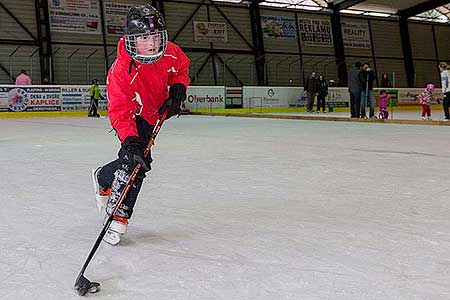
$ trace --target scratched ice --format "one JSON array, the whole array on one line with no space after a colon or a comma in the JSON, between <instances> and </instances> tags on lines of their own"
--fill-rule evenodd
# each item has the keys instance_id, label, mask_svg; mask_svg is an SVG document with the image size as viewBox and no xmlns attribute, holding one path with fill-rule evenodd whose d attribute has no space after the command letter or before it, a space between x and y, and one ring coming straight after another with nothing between
<instances>
[{"instance_id":1,"label":"scratched ice","mask_svg":"<svg viewBox=\"0 0 450 300\"><path fill-rule=\"evenodd\" d=\"M341 300L450 299L450 175L450 127L251 119L216 117L186 116L166 122L153 150L153 170L148 174L126 236L118 247L102 244L87 271L85 277L101 283L102 290L90 299L227 300L270 299ZM115 158L119 144L110 130L108 119L56 118L52 119L0 119L0 176L2 184L0 196L0 298L4 300L30 299L39 300L79 299L72 289L75 279L101 228L102 217L96 210L90 179L90 169Z\"/></svg>"}]
</instances>

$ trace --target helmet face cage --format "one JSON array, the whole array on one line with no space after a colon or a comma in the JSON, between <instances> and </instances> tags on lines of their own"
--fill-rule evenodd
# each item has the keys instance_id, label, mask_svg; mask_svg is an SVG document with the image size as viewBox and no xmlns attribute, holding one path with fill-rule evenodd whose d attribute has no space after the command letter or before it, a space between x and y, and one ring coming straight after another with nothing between
<instances>
[{"instance_id":1,"label":"helmet face cage","mask_svg":"<svg viewBox=\"0 0 450 300\"><path fill-rule=\"evenodd\" d=\"M159 31L126 35L125 38L125 46L127 51L133 59L141 63L147 64L151 64L157 61L162 58L166 50L167 46L168 35L167 30L161 30Z\"/></svg>"}]
</instances>

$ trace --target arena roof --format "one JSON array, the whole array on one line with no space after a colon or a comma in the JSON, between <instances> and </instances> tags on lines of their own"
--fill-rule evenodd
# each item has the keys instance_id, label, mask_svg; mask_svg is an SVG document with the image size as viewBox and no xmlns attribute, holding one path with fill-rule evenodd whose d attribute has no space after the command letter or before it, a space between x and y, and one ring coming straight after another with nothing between
<instances>
[{"instance_id":1,"label":"arena roof","mask_svg":"<svg viewBox=\"0 0 450 300\"><path fill-rule=\"evenodd\" d=\"M352 0L260 0L260 5L266 6L315 11L329 11L333 6L344 7L339 11L344 14L363 15L382 17L393 17L397 16L403 12L414 12L414 8L425 8L429 6L433 8L417 14L409 15L412 19L445 23L450 23L450 1L430 0L403 0L399 1L385 0L368 0L364 1ZM246 2L243 0L215 0L236 3ZM436 2L441 5L436 7Z\"/></svg>"}]
</instances>

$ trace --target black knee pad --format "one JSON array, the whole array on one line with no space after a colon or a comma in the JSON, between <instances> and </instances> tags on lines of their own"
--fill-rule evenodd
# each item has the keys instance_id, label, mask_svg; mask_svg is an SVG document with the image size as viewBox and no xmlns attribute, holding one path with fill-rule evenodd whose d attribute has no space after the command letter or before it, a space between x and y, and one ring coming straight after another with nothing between
<instances>
[{"instance_id":1,"label":"black knee pad","mask_svg":"<svg viewBox=\"0 0 450 300\"><path fill-rule=\"evenodd\" d=\"M150 171L151 169L151 164L153 160L150 156L147 156L146 159L146 161L148 165L150 168L149 170L145 171L141 168L137 175L137 178L142 179L144 179L146 177L146 173Z\"/></svg>"}]
</instances>

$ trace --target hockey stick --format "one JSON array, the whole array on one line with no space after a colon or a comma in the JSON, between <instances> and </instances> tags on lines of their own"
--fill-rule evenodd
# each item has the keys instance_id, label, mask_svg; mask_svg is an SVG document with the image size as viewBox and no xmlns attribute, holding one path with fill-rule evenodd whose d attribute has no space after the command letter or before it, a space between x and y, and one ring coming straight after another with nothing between
<instances>
[{"instance_id":1,"label":"hockey stick","mask_svg":"<svg viewBox=\"0 0 450 300\"><path fill-rule=\"evenodd\" d=\"M114 207L112 212L105 223L100 234L95 242L93 247L86 260L75 282L74 288L80 296L84 296L87 292L94 293L98 292L100 289L100 284L96 282L92 282L87 279L84 275L85 270L93 257L98 248L110 225L119 207L127 195L131 187L134 182L139 171L142 165L138 163L134 169L126 185ZM145 150L144 155L147 156L151 148L154 144L154 142L168 114L167 108L163 114L158 120L154 128L149 142Z\"/></svg>"}]
</instances>

